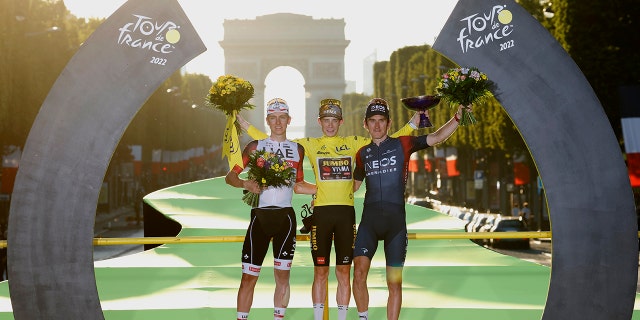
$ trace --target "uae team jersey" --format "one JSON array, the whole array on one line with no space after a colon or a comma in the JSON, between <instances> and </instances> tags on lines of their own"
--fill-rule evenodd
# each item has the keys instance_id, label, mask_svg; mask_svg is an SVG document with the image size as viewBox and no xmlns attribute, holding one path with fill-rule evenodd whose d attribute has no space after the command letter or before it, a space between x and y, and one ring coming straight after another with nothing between
<instances>
[{"instance_id":1,"label":"uae team jersey","mask_svg":"<svg viewBox=\"0 0 640 320\"><path fill-rule=\"evenodd\" d=\"M304 147L294 142L287 140L279 142L267 138L267 139L251 141L244 149L242 154L243 166L246 167L249 161L249 155L256 150L264 150L278 155L287 161L294 169L296 173L296 182L300 182L304 180L304 174L302 168L302 161L304 158ZM291 186L279 187L270 187L266 189L260 194L258 208L271 207L279 207L283 208L292 206L293 184ZM233 170L239 174L244 170L236 165Z\"/></svg>"},{"instance_id":2,"label":"uae team jersey","mask_svg":"<svg viewBox=\"0 0 640 320\"><path fill-rule=\"evenodd\" d=\"M376 202L384 201L397 204L404 204L404 194L407 177L407 172L410 155L414 152L428 147L426 136L402 136L397 138L388 137L378 145L372 142L359 150L356 156L356 167L354 173L354 179L360 181L366 180L366 189L364 205Z\"/></svg>"},{"instance_id":3,"label":"uae team jersey","mask_svg":"<svg viewBox=\"0 0 640 320\"><path fill-rule=\"evenodd\" d=\"M333 137L324 136L317 138L302 138L292 140L303 146L305 150L305 155L309 158L316 180L317 191L313 206L345 205L354 206L353 187L353 169L355 165L354 160L355 154L361 147L370 143L372 139L359 136L335 136ZM267 135L252 126L246 131L252 138L262 138ZM407 124L393 135L405 134L409 134L414 130Z\"/></svg>"}]
</instances>

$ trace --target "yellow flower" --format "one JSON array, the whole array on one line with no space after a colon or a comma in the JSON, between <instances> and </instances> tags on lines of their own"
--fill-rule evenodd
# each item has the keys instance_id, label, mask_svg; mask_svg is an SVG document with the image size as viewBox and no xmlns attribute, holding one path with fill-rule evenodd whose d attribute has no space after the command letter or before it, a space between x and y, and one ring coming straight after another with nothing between
<instances>
[{"instance_id":1,"label":"yellow flower","mask_svg":"<svg viewBox=\"0 0 640 320\"><path fill-rule=\"evenodd\" d=\"M215 109L225 112L227 115L231 115L235 111L239 111L246 108L251 109L255 107L248 102L254 96L254 89L251 83L241 78L230 75L225 75L219 77L212 85L207 96L207 104Z\"/></svg>"}]
</instances>

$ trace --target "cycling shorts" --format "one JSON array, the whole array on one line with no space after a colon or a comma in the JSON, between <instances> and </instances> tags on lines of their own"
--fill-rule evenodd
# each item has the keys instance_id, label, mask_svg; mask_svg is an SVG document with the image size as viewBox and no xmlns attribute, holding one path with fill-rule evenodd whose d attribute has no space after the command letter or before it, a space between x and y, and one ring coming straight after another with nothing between
<instances>
[{"instance_id":1,"label":"cycling shorts","mask_svg":"<svg viewBox=\"0 0 640 320\"><path fill-rule=\"evenodd\" d=\"M372 259L377 249L379 240L383 240L386 263L387 266L396 267L403 267L406 258L408 239L406 224L406 214L404 204L397 204L381 202L373 202L375 203L365 204L363 210L362 219L358 227L355 243L354 256L366 256L370 259Z\"/></svg>"},{"instance_id":2,"label":"cycling shorts","mask_svg":"<svg viewBox=\"0 0 640 320\"><path fill-rule=\"evenodd\" d=\"M290 270L296 246L296 217L293 208L288 207L286 208L255 208L251 210L251 217L249 226L246 233L242 251L242 272L258 276L271 241L273 245L274 269Z\"/></svg>"},{"instance_id":3,"label":"cycling shorts","mask_svg":"<svg viewBox=\"0 0 640 320\"><path fill-rule=\"evenodd\" d=\"M315 206L313 214L313 222L310 235L311 251L313 260L315 266L329 266L332 242L333 241L335 247L336 265L350 265L353 257L353 247L356 229L355 220L355 211L353 206L341 205L331 205L329 206Z\"/></svg>"}]
</instances>

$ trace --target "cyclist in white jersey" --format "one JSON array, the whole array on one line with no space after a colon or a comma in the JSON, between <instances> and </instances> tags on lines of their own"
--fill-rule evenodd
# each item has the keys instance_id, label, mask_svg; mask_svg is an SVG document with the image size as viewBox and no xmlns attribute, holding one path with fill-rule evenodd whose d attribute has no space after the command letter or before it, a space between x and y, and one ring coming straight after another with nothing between
<instances>
[{"instance_id":1,"label":"cyclist in white jersey","mask_svg":"<svg viewBox=\"0 0 640 320\"><path fill-rule=\"evenodd\" d=\"M236 165L230 170L225 179L228 184L260 195L258 206L251 209L251 220L245 236L242 252L242 276L237 298L237 319L247 319L252 305L255 287L270 243L273 242L274 272L276 286L274 294L274 320L284 319L285 311L289 301L290 291L289 279L291 266L295 251L296 239L296 216L291 204L294 186L277 187L271 187L261 190L256 181L241 179L238 175L245 169ZM290 122L289 107L283 99L278 98L270 100L267 104L267 122L271 130L271 134L269 138L251 141L242 152L243 166L247 166L250 154L257 150L265 150L279 155L285 159L296 171L295 185L305 185L302 167L304 156L304 147L286 139L286 129Z\"/></svg>"}]
</instances>

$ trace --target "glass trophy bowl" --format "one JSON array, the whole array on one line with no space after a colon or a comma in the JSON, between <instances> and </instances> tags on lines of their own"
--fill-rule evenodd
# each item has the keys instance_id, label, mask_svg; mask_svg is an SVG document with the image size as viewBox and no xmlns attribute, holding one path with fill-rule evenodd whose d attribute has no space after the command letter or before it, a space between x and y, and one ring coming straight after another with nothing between
<instances>
[{"instance_id":1,"label":"glass trophy bowl","mask_svg":"<svg viewBox=\"0 0 640 320\"><path fill-rule=\"evenodd\" d=\"M420 123L419 128L424 128L431 127L434 125L430 122L427 111L437 106L440 101L440 97L436 96L428 95L422 95L420 96L402 98L401 101L406 109L417 111L424 111L420 115Z\"/></svg>"}]
</instances>

